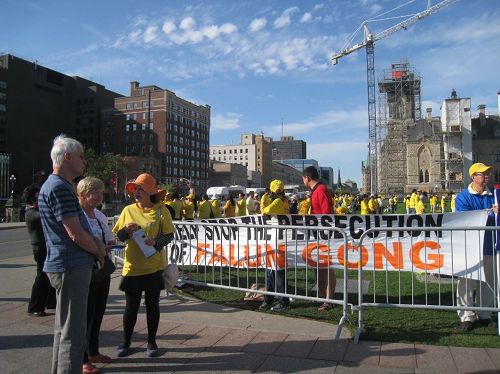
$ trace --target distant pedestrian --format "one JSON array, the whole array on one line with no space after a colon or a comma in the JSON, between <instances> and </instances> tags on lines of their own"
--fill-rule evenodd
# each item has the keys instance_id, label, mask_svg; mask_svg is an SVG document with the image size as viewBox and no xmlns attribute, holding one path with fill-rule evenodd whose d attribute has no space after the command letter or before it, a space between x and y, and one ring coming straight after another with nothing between
<instances>
[{"instance_id":1,"label":"distant pedestrian","mask_svg":"<svg viewBox=\"0 0 500 374\"><path fill-rule=\"evenodd\" d=\"M95 241L89 224L75 194L72 181L83 174L85 163L82 144L77 140L61 135L55 138L51 152L53 171L42 186L38 200L43 230L47 245L47 257L43 269L47 274L52 285L56 290L57 303L54 330L54 339L52 363L52 373L82 373L82 360L86 344L86 316L88 292L95 258L102 264L106 253L104 245Z\"/></svg>"},{"instance_id":2,"label":"distant pedestrian","mask_svg":"<svg viewBox=\"0 0 500 374\"><path fill-rule=\"evenodd\" d=\"M30 236L30 240L33 251L34 258L37 265L37 273L33 285L30 300L28 306L28 315L36 317L41 317L46 316L45 309L55 309L56 305L56 299L55 290L51 285L46 273L42 271L47 254L47 252L38 205L39 186L35 184L26 188L23 193L23 199L26 203L26 212L25 216L27 229Z\"/></svg>"}]
</instances>

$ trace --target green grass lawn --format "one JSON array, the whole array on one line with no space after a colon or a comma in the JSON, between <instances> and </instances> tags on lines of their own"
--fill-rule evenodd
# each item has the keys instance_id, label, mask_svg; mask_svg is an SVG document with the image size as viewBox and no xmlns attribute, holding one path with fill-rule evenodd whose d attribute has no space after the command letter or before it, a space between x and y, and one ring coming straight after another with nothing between
<instances>
[{"instance_id":1,"label":"green grass lawn","mask_svg":"<svg viewBox=\"0 0 500 374\"><path fill-rule=\"evenodd\" d=\"M471 347L485 347L500 348L500 338L494 329L483 327L464 333L457 329L459 319L455 311L443 311L408 309L367 308L364 313L365 331L361 338L363 340L379 340L383 341ZM381 302L400 303L398 294L401 289L401 303L408 304L412 302L412 288L414 304L451 305L453 300L451 284L439 284L423 283L410 273L384 272L367 272L363 277L371 282L365 300L367 302ZM264 271L240 269L239 273L232 269L230 273L227 268L215 270L208 266L206 274L200 266L197 271L194 267L184 267L184 271L189 270L190 279L205 282L249 288L252 282L264 286ZM243 301L244 292L225 289L194 286L192 290L186 292L201 300L249 310L257 310L260 302ZM290 308L284 315L292 317L303 318L338 324L342 315L342 307L338 305L328 311L317 311L318 304L306 300L294 299ZM294 284L297 278L297 292L294 288L288 292L316 297L316 293L309 290L315 283L314 271L306 272L302 269L296 272L288 271L288 287ZM356 330L358 322L358 312L353 312L350 316L351 321L346 326L353 334ZM357 294L349 294L349 303L357 304ZM350 279L356 279L357 274L353 272L348 274ZM337 273L338 278L343 277L343 273L340 269ZM342 299L342 294L336 294L334 299ZM492 317L496 321L496 313Z\"/></svg>"}]
</instances>

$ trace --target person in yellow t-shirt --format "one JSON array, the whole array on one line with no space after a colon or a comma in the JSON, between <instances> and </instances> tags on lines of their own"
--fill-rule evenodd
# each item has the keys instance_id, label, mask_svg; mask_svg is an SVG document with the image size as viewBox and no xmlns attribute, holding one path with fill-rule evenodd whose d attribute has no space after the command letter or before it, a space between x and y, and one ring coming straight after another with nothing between
<instances>
[{"instance_id":1,"label":"person in yellow t-shirt","mask_svg":"<svg viewBox=\"0 0 500 374\"><path fill-rule=\"evenodd\" d=\"M126 293L126 304L123 318L124 340L117 348L117 353L119 357L127 356L130 352L131 340L143 291L145 296L148 331L146 354L151 358L159 355L156 337L160 316L159 303L160 293L164 286L162 272L166 265L166 256L164 248L173 238L175 229L169 211L165 206L163 201L166 191L158 188L154 177L149 174L145 173L140 175L132 182L127 183L126 189L129 194L133 194L136 202L125 207L112 230L121 241L125 242L125 257L119 289ZM153 247L157 252L148 258L132 238L134 233L140 229L144 230L145 238L144 243Z\"/></svg>"},{"instance_id":2,"label":"person in yellow t-shirt","mask_svg":"<svg viewBox=\"0 0 500 374\"><path fill-rule=\"evenodd\" d=\"M379 210L379 204L376 195L371 195L368 201L368 210L369 214L377 214Z\"/></svg>"},{"instance_id":3,"label":"person in yellow t-shirt","mask_svg":"<svg viewBox=\"0 0 500 374\"><path fill-rule=\"evenodd\" d=\"M221 218L222 216L221 211L220 200L218 199L212 199L210 203L211 207L211 214L213 218Z\"/></svg>"},{"instance_id":4,"label":"person in yellow t-shirt","mask_svg":"<svg viewBox=\"0 0 500 374\"><path fill-rule=\"evenodd\" d=\"M288 200L284 193L284 183L280 180L274 180L270 183L271 199L271 203L262 209L262 213L268 215L289 214L289 207ZM286 292L286 286L285 269L266 269L266 291L282 293ZM289 308L289 298L282 296L274 296L265 294L263 303L259 306L259 310L265 310L270 309L276 312L283 312ZM273 305L273 304L276 299L277 303Z\"/></svg>"},{"instance_id":5,"label":"person in yellow t-shirt","mask_svg":"<svg viewBox=\"0 0 500 374\"><path fill-rule=\"evenodd\" d=\"M183 219L186 220L193 220L194 218L195 206L193 201L194 199L194 195L190 194L190 195L186 196L183 202L182 208L183 212Z\"/></svg>"},{"instance_id":6,"label":"person in yellow t-shirt","mask_svg":"<svg viewBox=\"0 0 500 374\"><path fill-rule=\"evenodd\" d=\"M431 212L431 213L435 213L436 211L437 202L437 198L435 194L432 194L429 201Z\"/></svg>"},{"instance_id":7,"label":"person in yellow t-shirt","mask_svg":"<svg viewBox=\"0 0 500 374\"><path fill-rule=\"evenodd\" d=\"M340 215L344 215L349 213L349 209L345 206L343 205L336 208L336 214Z\"/></svg>"},{"instance_id":8,"label":"person in yellow t-shirt","mask_svg":"<svg viewBox=\"0 0 500 374\"><path fill-rule=\"evenodd\" d=\"M198 219L209 219L211 214L211 205L208 197L205 193L202 198L198 203Z\"/></svg>"},{"instance_id":9,"label":"person in yellow t-shirt","mask_svg":"<svg viewBox=\"0 0 500 374\"><path fill-rule=\"evenodd\" d=\"M260 211L262 214L262 210L271 203L270 194L271 193L268 187L267 189L266 187L265 191L260 200Z\"/></svg>"},{"instance_id":10,"label":"person in yellow t-shirt","mask_svg":"<svg viewBox=\"0 0 500 374\"><path fill-rule=\"evenodd\" d=\"M452 193L450 201L450 204L451 212L455 212L456 210L456 208L455 204L456 194L454 193Z\"/></svg>"},{"instance_id":11,"label":"person in yellow t-shirt","mask_svg":"<svg viewBox=\"0 0 500 374\"><path fill-rule=\"evenodd\" d=\"M362 199L360 205L360 214L363 215L367 215L371 212L369 210L368 203L369 199L367 194L362 195Z\"/></svg>"},{"instance_id":12,"label":"person in yellow t-shirt","mask_svg":"<svg viewBox=\"0 0 500 374\"><path fill-rule=\"evenodd\" d=\"M311 206L311 199L309 195L299 203L299 214L304 215L305 215L309 214Z\"/></svg>"},{"instance_id":13,"label":"person in yellow t-shirt","mask_svg":"<svg viewBox=\"0 0 500 374\"><path fill-rule=\"evenodd\" d=\"M415 206L416 214L422 214L426 213L425 210L425 206L424 202L425 198L425 195L420 195L419 200Z\"/></svg>"},{"instance_id":14,"label":"person in yellow t-shirt","mask_svg":"<svg viewBox=\"0 0 500 374\"><path fill-rule=\"evenodd\" d=\"M224 216L225 217L235 217L236 207L236 205L233 198L230 196L229 196L225 203L223 208Z\"/></svg>"},{"instance_id":15,"label":"person in yellow t-shirt","mask_svg":"<svg viewBox=\"0 0 500 374\"><path fill-rule=\"evenodd\" d=\"M444 213L446 209L446 196L443 194L440 201L441 212Z\"/></svg>"},{"instance_id":16,"label":"person in yellow t-shirt","mask_svg":"<svg viewBox=\"0 0 500 374\"><path fill-rule=\"evenodd\" d=\"M245 216L246 214L246 205L245 194L241 192L238 195L238 199L236 203L236 216Z\"/></svg>"}]
</instances>

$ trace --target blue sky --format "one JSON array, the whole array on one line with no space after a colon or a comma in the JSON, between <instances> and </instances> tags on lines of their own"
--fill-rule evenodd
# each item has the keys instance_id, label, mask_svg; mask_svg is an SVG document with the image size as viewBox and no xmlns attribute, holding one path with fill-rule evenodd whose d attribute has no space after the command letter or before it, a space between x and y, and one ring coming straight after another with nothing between
<instances>
[{"instance_id":1,"label":"blue sky","mask_svg":"<svg viewBox=\"0 0 500 374\"><path fill-rule=\"evenodd\" d=\"M209 104L212 109L211 144L238 144L242 133L263 133L276 139L283 133L307 141L308 157L317 159L321 166L332 166L336 175L340 167L342 180L351 179L361 184L361 161L366 159L368 136L366 71L365 51L361 50L344 58L335 67L330 64L330 56L342 47L350 35L365 20L399 7L381 18L410 15L425 9L428 0L365 0L297 1L271 0L135 1L129 0L43 1L3 0L0 21L3 31L0 35L0 53L9 53L71 75L77 75L96 81L121 94L129 95L129 81L136 80L145 85L153 84L172 90L179 96L200 104ZM436 116L443 101L455 87L459 96L472 98L473 114L479 104L487 104L487 112L497 113L497 93L500 89L500 0L461 0L433 15L376 43L375 48L375 65L377 77L394 62L408 61L422 76L422 108L431 107ZM405 18L369 23L372 33L380 32ZM362 41L361 33L353 42Z\"/></svg>"}]
</instances>

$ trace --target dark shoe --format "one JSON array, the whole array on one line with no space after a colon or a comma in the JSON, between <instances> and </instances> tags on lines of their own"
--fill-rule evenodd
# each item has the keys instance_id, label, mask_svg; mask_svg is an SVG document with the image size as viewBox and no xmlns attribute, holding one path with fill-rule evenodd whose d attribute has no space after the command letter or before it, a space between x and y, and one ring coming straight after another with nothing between
<instances>
[{"instance_id":1,"label":"dark shoe","mask_svg":"<svg viewBox=\"0 0 500 374\"><path fill-rule=\"evenodd\" d=\"M36 312L29 312L28 315L34 317L43 317L48 316L46 315L48 314L43 311L37 312L39 311L34 311Z\"/></svg>"},{"instance_id":2,"label":"dark shoe","mask_svg":"<svg viewBox=\"0 0 500 374\"><path fill-rule=\"evenodd\" d=\"M468 321L463 321L465 322L461 322L458 328L464 332L468 332L472 330L474 328L473 323L474 322Z\"/></svg>"},{"instance_id":3,"label":"dark shoe","mask_svg":"<svg viewBox=\"0 0 500 374\"><path fill-rule=\"evenodd\" d=\"M496 329L498 324L490 319L479 319L477 322L478 325L482 327L486 327Z\"/></svg>"},{"instance_id":4,"label":"dark shoe","mask_svg":"<svg viewBox=\"0 0 500 374\"><path fill-rule=\"evenodd\" d=\"M271 309L271 304L268 303L264 301L259 307L258 309L261 310L267 310Z\"/></svg>"},{"instance_id":5,"label":"dark shoe","mask_svg":"<svg viewBox=\"0 0 500 374\"><path fill-rule=\"evenodd\" d=\"M130 353L130 345L128 345L124 343L121 343L117 348L117 357L125 357L129 355Z\"/></svg>"},{"instance_id":6,"label":"dark shoe","mask_svg":"<svg viewBox=\"0 0 500 374\"><path fill-rule=\"evenodd\" d=\"M146 356L151 358L156 357L159 355L159 350L156 344L157 343L148 343L146 352Z\"/></svg>"},{"instance_id":7,"label":"dark shoe","mask_svg":"<svg viewBox=\"0 0 500 374\"><path fill-rule=\"evenodd\" d=\"M283 312L288 310L289 306L279 302L271 308L271 310L278 313Z\"/></svg>"}]
</instances>

